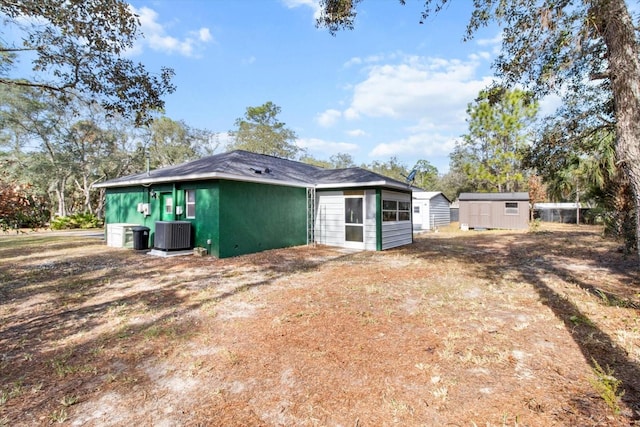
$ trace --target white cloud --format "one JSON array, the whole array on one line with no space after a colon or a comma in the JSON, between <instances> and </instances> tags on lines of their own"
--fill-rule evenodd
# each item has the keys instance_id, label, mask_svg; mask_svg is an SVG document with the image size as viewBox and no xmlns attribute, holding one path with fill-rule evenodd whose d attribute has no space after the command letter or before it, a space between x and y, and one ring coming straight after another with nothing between
<instances>
[{"instance_id":1,"label":"white cloud","mask_svg":"<svg viewBox=\"0 0 640 427\"><path fill-rule=\"evenodd\" d=\"M555 114L557 109L561 107L563 103L561 96L553 93L546 96L540 100L538 117L543 117Z\"/></svg>"},{"instance_id":2,"label":"white cloud","mask_svg":"<svg viewBox=\"0 0 640 427\"><path fill-rule=\"evenodd\" d=\"M321 12L321 8L318 0L282 0L283 4L290 9L300 7L310 7L313 11L313 16L314 20L320 17Z\"/></svg>"},{"instance_id":3,"label":"white cloud","mask_svg":"<svg viewBox=\"0 0 640 427\"><path fill-rule=\"evenodd\" d=\"M503 33L499 32L495 37L488 39L479 39L475 42L480 46L491 46L500 45L502 42L503 37Z\"/></svg>"},{"instance_id":4,"label":"white cloud","mask_svg":"<svg viewBox=\"0 0 640 427\"><path fill-rule=\"evenodd\" d=\"M358 57L352 57L354 58L350 58L347 62L345 62L343 66L346 68L348 68L352 66L361 65L363 62L362 58Z\"/></svg>"},{"instance_id":5,"label":"white cloud","mask_svg":"<svg viewBox=\"0 0 640 427\"><path fill-rule=\"evenodd\" d=\"M379 158L383 158L393 156L422 158L428 158L434 156L446 155L452 151L455 146L457 138L436 133L416 133L405 138L386 143L381 143L375 146L369 154L370 157Z\"/></svg>"},{"instance_id":6,"label":"white cloud","mask_svg":"<svg viewBox=\"0 0 640 427\"><path fill-rule=\"evenodd\" d=\"M209 29L205 27L199 29L197 33L198 33L199 40L206 43L213 40L213 38Z\"/></svg>"},{"instance_id":7,"label":"white cloud","mask_svg":"<svg viewBox=\"0 0 640 427\"><path fill-rule=\"evenodd\" d=\"M300 138L295 142L299 147L312 150L312 151L321 153L328 158L331 155L339 152L346 153L355 152L359 148L357 144L342 142L328 141L316 138Z\"/></svg>"},{"instance_id":8,"label":"white cloud","mask_svg":"<svg viewBox=\"0 0 640 427\"><path fill-rule=\"evenodd\" d=\"M143 7L139 9L130 6L134 14L138 15L140 23L140 29L144 37L137 40L133 48L129 50L128 55L140 54L146 46L153 50L170 54L177 54L189 57L196 56L196 51L202 48L202 45L214 40L208 28L204 27L194 31L190 31L188 36L181 39L167 34L165 26L158 22L159 16L157 12L147 7Z\"/></svg>"},{"instance_id":9,"label":"white cloud","mask_svg":"<svg viewBox=\"0 0 640 427\"><path fill-rule=\"evenodd\" d=\"M395 58L397 54L393 53L388 55L371 55L364 58L360 57L353 57L343 64L343 68L348 68L353 66L365 64L373 64L381 62L385 60L390 60Z\"/></svg>"},{"instance_id":10,"label":"white cloud","mask_svg":"<svg viewBox=\"0 0 640 427\"><path fill-rule=\"evenodd\" d=\"M352 129L354 130L349 130L346 132L348 136L357 137L368 136L368 133L361 129Z\"/></svg>"},{"instance_id":11,"label":"white cloud","mask_svg":"<svg viewBox=\"0 0 640 427\"><path fill-rule=\"evenodd\" d=\"M499 54L501 50L503 37L503 33L499 32L495 37L488 39L479 39L475 42L478 46L487 47L491 48L491 54L495 55Z\"/></svg>"},{"instance_id":12,"label":"white cloud","mask_svg":"<svg viewBox=\"0 0 640 427\"><path fill-rule=\"evenodd\" d=\"M491 76L477 77L478 71L484 63L478 56L465 61L413 56L404 56L400 63L371 66L365 80L355 85L350 105L344 110L343 115L347 120L354 120L366 117L379 118L387 117L397 120L426 120L441 128L451 128L463 124L467 103L475 98L480 90L487 86L492 80Z\"/></svg>"},{"instance_id":13,"label":"white cloud","mask_svg":"<svg viewBox=\"0 0 640 427\"><path fill-rule=\"evenodd\" d=\"M316 118L317 123L324 127L329 127L334 125L337 121L337 120L341 118L342 114L340 111L333 109L329 109L319 114Z\"/></svg>"}]
</instances>

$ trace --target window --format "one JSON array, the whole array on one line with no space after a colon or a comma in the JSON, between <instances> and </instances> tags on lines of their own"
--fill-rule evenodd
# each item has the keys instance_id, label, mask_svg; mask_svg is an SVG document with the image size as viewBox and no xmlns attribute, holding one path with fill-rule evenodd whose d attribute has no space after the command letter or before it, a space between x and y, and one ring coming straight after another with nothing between
<instances>
[{"instance_id":1,"label":"window","mask_svg":"<svg viewBox=\"0 0 640 427\"><path fill-rule=\"evenodd\" d=\"M194 190L186 190L185 192L186 208L186 218L195 218L196 214L196 191Z\"/></svg>"},{"instance_id":2,"label":"window","mask_svg":"<svg viewBox=\"0 0 640 427\"><path fill-rule=\"evenodd\" d=\"M519 207L517 202L505 202L505 215L518 215L519 213Z\"/></svg>"},{"instance_id":3,"label":"window","mask_svg":"<svg viewBox=\"0 0 640 427\"><path fill-rule=\"evenodd\" d=\"M410 210L411 206L410 202L405 202L402 201L398 202L398 220L401 221L410 221L411 217Z\"/></svg>"},{"instance_id":4,"label":"window","mask_svg":"<svg viewBox=\"0 0 640 427\"><path fill-rule=\"evenodd\" d=\"M173 198L169 196L164 198L165 203L164 210L165 214L169 215L173 215Z\"/></svg>"},{"instance_id":5,"label":"window","mask_svg":"<svg viewBox=\"0 0 640 427\"><path fill-rule=\"evenodd\" d=\"M418 214L419 212L420 214L420 207L418 206L414 206L414 213Z\"/></svg>"},{"instance_id":6,"label":"window","mask_svg":"<svg viewBox=\"0 0 640 427\"><path fill-rule=\"evenodd\" d=\"M383 200L383 222L393 221L397 221L397 201L393 200Z\"/></svg>"},{"instance_id":7,"label":"window","mask_svg":"<svg viewBox=\"0 0 640 427\"><path fill-rule=\"evenodd\" d=\"M411 203L407 201L383 200L383 213L382 211L383 222L402 221L411 221Z\"/></svg>"}]
</instances>

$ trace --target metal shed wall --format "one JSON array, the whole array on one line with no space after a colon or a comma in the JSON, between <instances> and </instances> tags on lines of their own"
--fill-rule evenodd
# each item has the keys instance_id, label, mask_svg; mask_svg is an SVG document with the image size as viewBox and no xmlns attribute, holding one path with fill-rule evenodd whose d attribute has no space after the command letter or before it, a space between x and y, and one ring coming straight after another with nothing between
<instances>
[{"instance_id":1,"label":"metal shed wall","mask_svg":"<svg viewBox=\"0 0 640 427\"><path fill-rule=\"evenodd\" d=\"M451 221L450 208L449 200L441 193L434 194L427 192L413 192L413 212L412 217L414 229L431 230L437 227L444 227L449 225Z\"/></svg>"}]
</instances>

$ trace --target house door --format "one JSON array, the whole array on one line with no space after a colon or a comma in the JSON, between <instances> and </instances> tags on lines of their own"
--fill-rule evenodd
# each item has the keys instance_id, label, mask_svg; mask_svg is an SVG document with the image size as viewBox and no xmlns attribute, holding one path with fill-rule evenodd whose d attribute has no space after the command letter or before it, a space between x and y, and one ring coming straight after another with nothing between
<instances>
[{"instance_id":1,"label":"house door","mask_svg":"<svg viewBox=\"0 0 640 427\"><path fill-rule=\"evenodd\" d=\"M174 212L173 195L169 191L165 193L160 193L160 203L161 205L160 220L165 221L170 221L174 220Z\"/></svg>"},{"instance_id":2,"label":"house door","mask_svg":"<svg viewBox=\"0 0 640 427\"><path fill-rule=\"evenodd\" d=\"M345 197L345 242L347 246L361 248L364 246L364 199L361 195L354 197Z\"/></svg>"}]
</instances>

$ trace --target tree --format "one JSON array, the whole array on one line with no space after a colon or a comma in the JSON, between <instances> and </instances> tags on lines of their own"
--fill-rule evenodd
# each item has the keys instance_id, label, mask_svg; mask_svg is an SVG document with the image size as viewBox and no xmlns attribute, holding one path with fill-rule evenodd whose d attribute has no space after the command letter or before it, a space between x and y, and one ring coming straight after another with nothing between
<instances>
[{"instance_id":1,"label":"tree","mask_svg":"<svg viewBox=\"0 0 640 427\"><path fill-rule=\"evenodd\" d=\"M541 177L537 175L529 175L527 188L528 187L530 206L531 206L530 213L530 220L533 221L533 212L535 204L543 202L546 200L546 190L544 187L543 181Z\"/></svg>"},{"instance_id":2,"label":"tree","mask_svg":"<svg viewBox=\"0 0 640 427\"><path fill-rule=\"evenodd\" d=\"M350 154L344 153L338 153L331 156L330 159L331 167L335 169L354 167L355 165L353 158Z\"/></svg>"},{"instance_id":3,"label":"tree","mask_svg":"<svg viewBox=\"0 0 640 427\"><path fill-rule=\"evenodd\" d=\"M472 192L476 190L468 179L467 175L466 175L458 169L454 168L450 166L450 169L447 173L440 177L437 187L450 201L455 201L461 192Z\"/></svg>"},{"instance_id":4,"label":"tree","mask_svg":"<svg viewBox=\"0 0 640 427\"><path fill-rule=\"evenodd\" d=\"M461 169L478 190L485 191L511 192L520 190L526 183L522 163L523 151L527 143L529 127L537 112L538 106L529 93L517 89L509 90L502 87L493 87L481 91L475 102L470 104L467 109L469 130L463 137L463 142L456 147Z\"/></svg>"},{"instance_id":5,"label":"tree","mask_svg":"<svg viewBox=\"0 0 640 427\"><path fill-rule=\"evenodd\" d=\"M591 209L604 221L605 233L624 239L626 249L630 251L637 247L635 228L635 215L633 203L633 196L627 177L619 166L614 148L615 140L614 128L605 120L574 120L578 117L586 118L586 115L579 116L572 111L547 120L537 143L528 150L525 159L526 165L536 169L546 183L548 196L553 200L560 201L571 200L588 201L594 203L595 208Z\"/></svg>"},{"instance_id":6,"label":"tree","mask_svg":"<svg viewBox=\"0 0 640 427\"><path fill-rule=\"evenodd\" d=\"M478 29L493 21L504 27L502 52L496 63L497 72L508 82L524 82L539 95L568 88L567 92L601 81L600 87L612 102L615 133L615 150L617 158L633 192L633 202L636 212L640 212L640 95L640 42L628 6L624 0L545 1L541 3L526 0L484 1L474 1L474 8L469 21L465 38L470 39ZM352 29L359 0L320 0L321 10L317 25L327 27L332 34L341 29ZM428 16L441 10L451 0L425 0L421 23ZM636 238L640 241L640 215L636 215L635 228Z\"/></svg>"},{"instance_id":7,"label":"tree","mask_svg":"<svg viewBox=\"0 0 640 427\"><path fill-rule=\"evenodd\" d=\"M437 189L439 181L439 177L437 168L429 163L427 160L419 160L413 168L416 172L415 174L414 185L427 191L433 191Z\"/></svg>"},{"instance_id":8,"label":"tree","mask_svg":"<svg viewBox=\"0 0 640 427\"><path fill-rule=\"evenodd\" d=\"M247 108L244 118L238 118L235 122L236 130L230 131L230 135L234 138L234 142L228 145L229 149L240 149L266 155L270 155L282 158L293 159L303 151L294 144L297 136L293 130L288 129L284 123L279 121L277 117L281 113L281 108L270 101L260 106Z\"/></svg>"},{"instance_id":9,"label":"tree","mask_svg":"<svg viewBox=\"0 0 640 427\"><path fill-rule=\"evenodd\" d=\"M147 128L145 147L150 159L150 167L154 169L182 163L196 159L198 156L196 150L198 134L193 132L184 122L175 121L164 116L154 120Z\"/></svg>"},{"instance_id":10,"label":"tree","mask_svg":"<svg viewBox=\"0 0 640 427\"><path fill-rule=\"evenodd\" d=\"M26 180L40 186L48 193L54 194L58 205L56 211L61 215L66 215L66 187L69 178L72 174L71 169L72 163L69 152L61 144L63 140L61 130L63 126L65 111L64 106L52 99L52 97L38 89L29 87L1 87L3 103L0 107L0 121L2 132L5 140L13 139L17 145L15 150L22 150L22 145L32 141L38 144L38 149L29 156L29 162L23 169L33 176L33 180Z\"/></svg>"},{"instance_id":11,"label":"tree","mask_svg":"<svg viewBox=\"0 0 640 427\"><path fill-rule=\"evenodd\" d=\"M331 169L332 165L329 161L325 160L318 159L308 154L304 154L299 160L300 162L319 167L327 169Z\"/></svg>"},{"instance_id":12,"label":"tree","mask_svg":"<svg viewBox=\"0 0 640 427\"><path fill-rule=\"evenodd\" d=\"M139 35L138 28L139 22L128 3L123 0L77 0L62 2L55 0L20 0L16 1L0 0L0 12L2 16L6 34L20 34L21 43L7 44L0 42L0 84L4 85L37 88L56 96L59 101L66 102L80 95L95 97L109 113L131 116L137 124L148 123L150 112L162 110L165 104L161 98L175 89L171 82L174 71L163 67L158 75L152 75L141 65L122 57ZM33 71L39 76L27 79L25 75L14 79L8 75L21 54L33 59Z\"/></svg>"},{"instance_id":13,"label":"tree","mask_svg":"<svg viewBox=\"0 0 640 427\"><path fill-rule=\"evenodd\" d=\"M370 165L363 164L361 167L363 168L397 180L404 182L409 174L409 172L404 164L400 163L397 157L393 156L386 162L373 161Z\"/></svg>"},{"instance_id":14,"label":"tree","mask_svg":"<svg viewBox=\"0 0 640 427\"><path fill-rule=\"evenodd\" d=\"M30 191L29 185L23 185L13 182L7 182L4 176L0 176L0 230L5 231L9 229L18 229L24 227L38 228L43 226L49 218L49 213L42 198L33 196Z\"/></svg>"}]
</instances>

